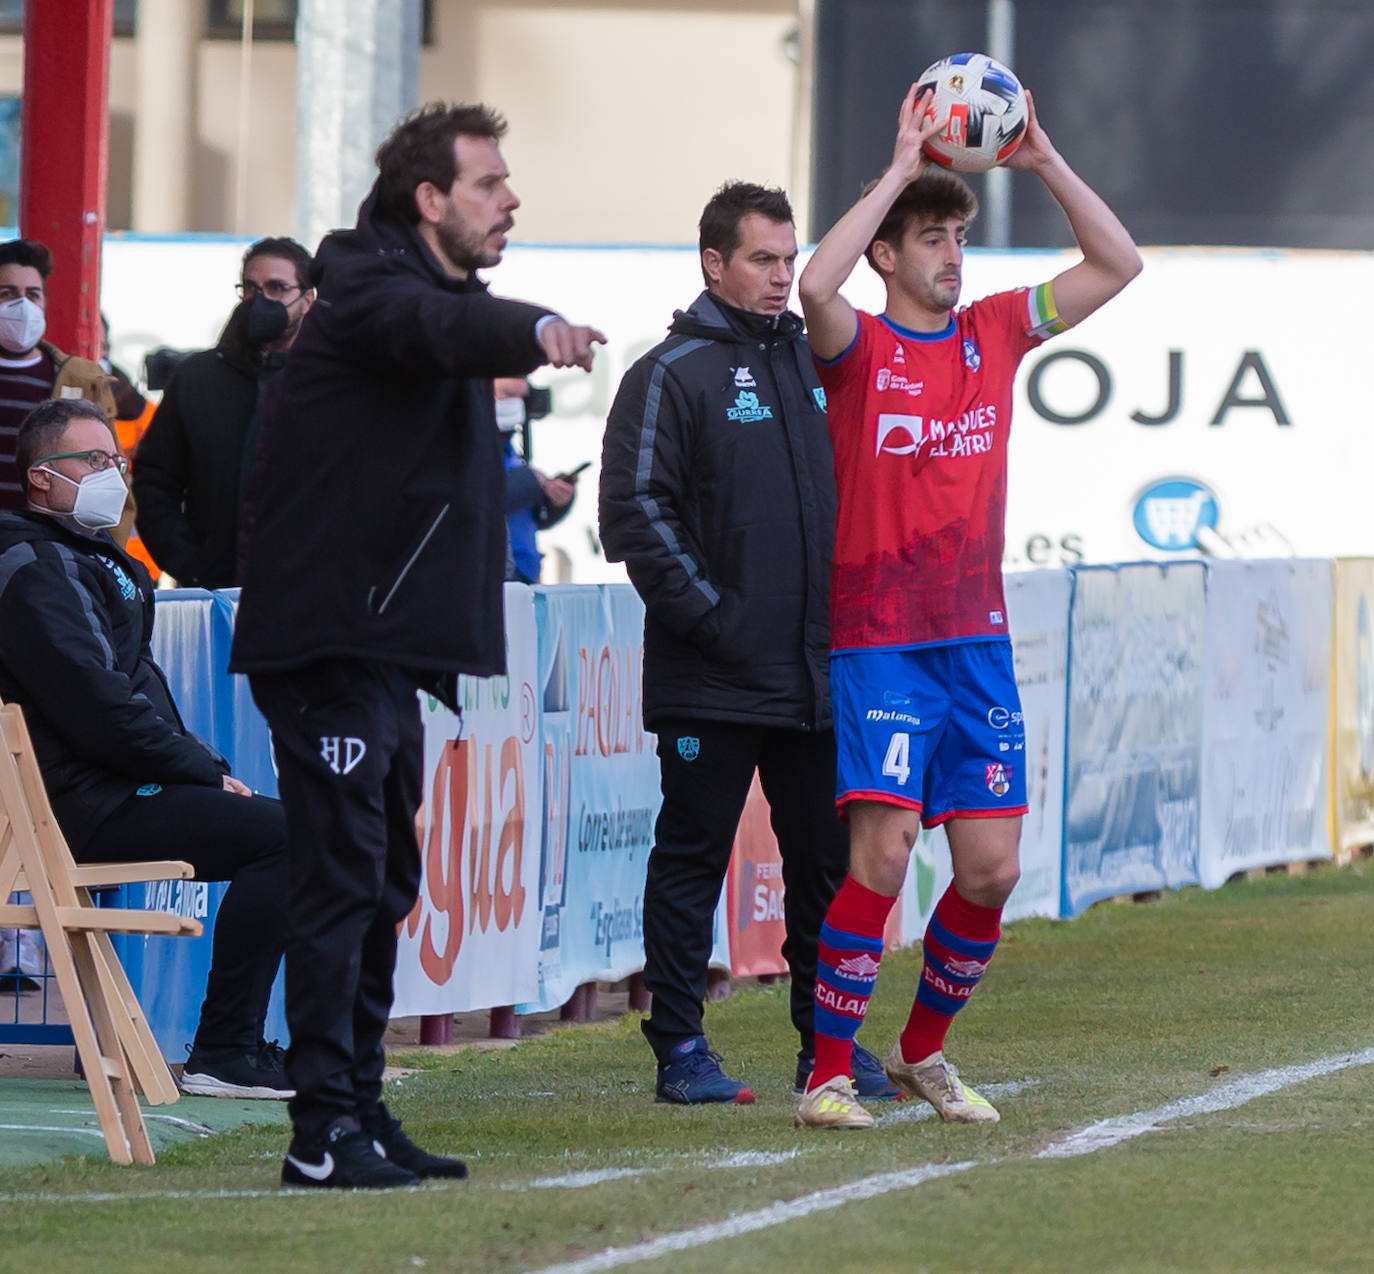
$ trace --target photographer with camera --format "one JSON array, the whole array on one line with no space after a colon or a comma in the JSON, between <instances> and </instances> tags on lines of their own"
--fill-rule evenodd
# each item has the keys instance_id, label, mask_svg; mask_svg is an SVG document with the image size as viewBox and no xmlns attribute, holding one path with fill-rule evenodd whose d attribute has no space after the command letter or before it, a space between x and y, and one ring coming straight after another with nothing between
<instances>
[{"instance_id":1,"label":"photographer with camera","mask_svg":"<svg viewBox=\"0 0 1374 1274\"><path fill-rule=\"evenodd\" d=\"M495 378L494 383L497 422L503 436L503 455L506 472L506 510L510 552L507 561L506 579L529 584L539 583L543 556L537 548L536 532L554 526L570 512L579 470L550 477L529 465L531 421L547 416L552 410L551 391L533 386L524 378ZM522 448L517 450L513 439L518 430L522 435Z\"/></svg>"},{"instance_id":2,"label":"photographer with camera","mask_svg":"<svg viewBox=\"0 0 1374 1274\"><path fill-rule=\"evenodd\" d=\"M315 296L310 278L312 255L292 238L258 239L246 252L237 289L240 298L215 348L176 360L165 393L139 445L132 486L138 503L138 530L155 559L181 585L215 589L234 586L244 477L256 453L263 391L280 370Z\"/></svg>"}]
</instances>

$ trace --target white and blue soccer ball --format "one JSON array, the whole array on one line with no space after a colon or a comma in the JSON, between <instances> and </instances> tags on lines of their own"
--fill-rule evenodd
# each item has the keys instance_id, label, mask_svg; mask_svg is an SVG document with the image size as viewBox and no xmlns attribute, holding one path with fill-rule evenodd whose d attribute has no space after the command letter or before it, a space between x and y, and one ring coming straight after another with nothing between
<instances>
[{"instance_id":1,"label":"white and blue soccer ball","mask_svg":"<svg viewBox=\"0 0 1374 1274\"><path fill-rule=\"evenodd\" d=\"M944 128L925 142L925 155L939 165L962 172L984 172L1003 162L1015 151L1024 136L1029 116L1025 92L1016 76L1009 68L984 53L958 53L942 59L926 69L917 80L918 96L930 87L935 91L925 110L944 122Z\"/></svg>"}]
</instances>

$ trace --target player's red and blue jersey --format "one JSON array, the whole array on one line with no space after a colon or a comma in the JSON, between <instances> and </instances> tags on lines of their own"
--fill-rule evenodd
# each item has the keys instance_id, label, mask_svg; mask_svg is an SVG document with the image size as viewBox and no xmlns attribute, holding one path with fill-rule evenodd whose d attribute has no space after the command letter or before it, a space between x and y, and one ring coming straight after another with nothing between
<instances>
[{"instance_id":1,"label":"player's red and blue jersey","mask_svg":"<svg viewBox=\"0 0 1374 1274\"><path fill-rule=\"evenodd\" d=\"M1002 578L1008 444L1015 372L1025 354L1062 327L1048 286L993 294L953 313L947 329L936 333L915 332L861 311L854 343L834 361L816 360L825 392L839 496L831 595L832 651L907 647L1008 637Z\"/></svg>"}]
</instances>

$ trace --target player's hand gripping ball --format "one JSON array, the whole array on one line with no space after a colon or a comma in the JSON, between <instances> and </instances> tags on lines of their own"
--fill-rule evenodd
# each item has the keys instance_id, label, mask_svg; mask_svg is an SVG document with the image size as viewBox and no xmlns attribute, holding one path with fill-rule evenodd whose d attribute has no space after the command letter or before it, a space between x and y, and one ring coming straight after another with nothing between
<instances>
[{"instance_id":1,"label":"player's hand gripping ball","mask_svg":"<svg viewBox=\"0 0 1374 1274\"><path fill-rule=\"evenodd\" d=\"M1017 148L1025 134L1028 116L1026 94L1014 73L1006 66L983 53L959 53L939 60L923 72L917 82L918 96L931 88L934 92L926 107L926 117L944 121L944 127L924 143L924 152L934 163L962 172L984 172L1005 161Z\"/></svg>"}]
</instances>

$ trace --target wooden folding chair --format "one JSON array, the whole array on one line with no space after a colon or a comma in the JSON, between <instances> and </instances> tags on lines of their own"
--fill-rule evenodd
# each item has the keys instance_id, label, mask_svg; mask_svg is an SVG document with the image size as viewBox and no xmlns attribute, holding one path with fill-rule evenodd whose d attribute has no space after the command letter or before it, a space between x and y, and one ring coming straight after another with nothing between
<instances>
[{"instance_id":1,"label":"wooden folding chair","mask_svg":"<svg viewBox=\"0 0 1374 1274\"><path fill-rule=\"evenodd\" d=\"M160 911L94 907L91 888L192 877L193 867L180 860L77 865L53 816L21 709L15 704L0 705L0 926L41 930L111 1159L121 1164L155 1162L137 1099L140 1090L152 1106L176 1101L178 1090L109 939L110 932L197 936L203 931L199 921ZM32 894L31 905L4 902L14 890Z\"/></svg>"}]
</instances>

